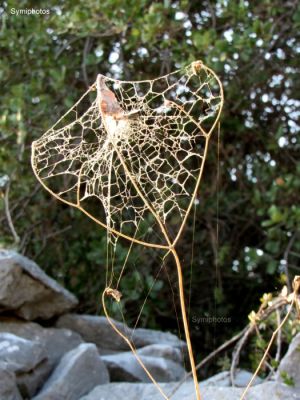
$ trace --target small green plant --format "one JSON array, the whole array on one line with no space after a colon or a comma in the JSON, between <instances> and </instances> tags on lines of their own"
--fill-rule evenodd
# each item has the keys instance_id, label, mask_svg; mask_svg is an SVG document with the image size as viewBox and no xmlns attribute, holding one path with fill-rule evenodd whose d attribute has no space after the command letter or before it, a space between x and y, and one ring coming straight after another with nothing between
<instances>
[{"instance_id":1,"label":"small green plant","mask_svg":"<svg viewBox=\"0 0 300 400\"><path fill-rule=\"evenodd\" d=\"M289 375L286 371L282 371L280 374L280 375L283 380L283 381L286 385L294 387L295 385L295 383L294 378Z\"/></svg>"}]
</instances>

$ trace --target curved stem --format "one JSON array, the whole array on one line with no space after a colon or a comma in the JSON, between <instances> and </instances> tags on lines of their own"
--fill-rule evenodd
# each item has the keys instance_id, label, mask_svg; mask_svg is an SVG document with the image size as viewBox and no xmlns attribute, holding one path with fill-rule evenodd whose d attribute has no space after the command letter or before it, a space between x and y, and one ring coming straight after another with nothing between
<instances>
[{"instance_id":1,"label":"curved stem","mask_svg":"<svg viewBox=\"0 0 300 400\"><path fill-rule=\"evenodd\" d=\"M170 249L174 257L176 263L178 279L179 289L180 302L181 312L183 320L184 330L185 335L187 344L189 358L191 366L192 373L196 394L196 399L201 400L200 390L199 388L197 375L195 362L192 347L189 328L187 319L187 315L184 297L183 278L182 273L182 269L180 261L177 253L174 247Z\"/></svg>"},{"instance_id":2,"label":"curved stem","mask_svg":"<svg viewBox=\"0 0 300 400\"><path fill-rule=\"evenodd\" d=\"M105 303L105 297L106 295L110 295L111 291L113 291L111 288L107 287L104 291L102 295L102 304L105 315L109 323L115 332L127 343L136 359L145 372L149 378L159 391L163 397L164 399L169 400L169 399L165 394L160 386L155 380L150 373L137 353L137 352L134 346L128 338L119 330L110 317L107 311ZM120 298L116 296L112 295L116 301L120 302Z\"/></svg>"}]
</instances>

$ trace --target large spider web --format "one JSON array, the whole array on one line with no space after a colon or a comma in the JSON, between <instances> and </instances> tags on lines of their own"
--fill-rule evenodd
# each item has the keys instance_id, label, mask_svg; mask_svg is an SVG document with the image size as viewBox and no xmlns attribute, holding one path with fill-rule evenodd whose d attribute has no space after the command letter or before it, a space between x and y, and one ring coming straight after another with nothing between
<instances>
[{"instance_id":1,"label":"large spider web","mask_svg":"<svg viewBox=\"0 0 300 400\"><path fill-rule=\"evenodd\" d=\"M195 62L190 66L154 80L136 81L120 81L101 76L106 85L114 94L123 112L120 118L104 115L99 106L99 92L95 83L69 111L51 128L40 138L33 143L32 163L35 174L43 185L54 195L61 200L81 209L94 219L105 225L116 238L120 232L130 237L138 237L137 230L143 220L153 221L153 229L165 229L165 235L174 240L179 231L177 227L183 225L199 184L206 154L208 140L220 114L223 98L220 82L213 72L200 62Z\"/></svg>"}]
</instances>

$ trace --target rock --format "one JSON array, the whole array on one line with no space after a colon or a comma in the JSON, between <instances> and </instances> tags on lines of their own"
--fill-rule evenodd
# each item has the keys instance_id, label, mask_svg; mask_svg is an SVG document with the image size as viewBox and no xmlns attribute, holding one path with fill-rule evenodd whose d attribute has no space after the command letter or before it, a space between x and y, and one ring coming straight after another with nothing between
<instances>
[{"instance_id":1,"label":"rock","mask_svg":"<svg viewBox=\"0 0 300 400\"><path fill-rule=\"evenodd\" d=\"M8 364L10 369L17 373L20 372L26 372L33 369L42 361L46 358L45 351L41 345L29 340L24 339L10 333L0 333L0 360Z\"/></svg>"},{"instance_id":2,"label":"rock","mask_svg":"<svg viewBox=\"0 0 300 400\"><path fill-rule=\"evenodd\" d=\"M175 335L169 332L164 332L155 330L140 328L136 328L132 334L132 338L134 343L137 348L146 346L154 344L168 345L176 348L181 349L185 352L187 348L185 342L181 340Z\"/></svg>"},{"instance_id":3,"label":"rock","mask_svg":"<svg viewBox=\"0 0 300 400\"><path fill-rule=\"evenodd\" d=\"M162 395L158 391L156 387L152 384L138 383L129 383L126 382L122 383L112 383L104 385L98 386L92 390L89 394L81 398L80 400L119 400L120 398L124 398L124 393L126 393L126 399L131 400L162 400ZM161 384L162 389L169 393L175 385L173 384L165 385L167 384ZM178 391L181 395L182 390ZM189 400L194 400L194 398L190 398Z\"/></svg>"},{"instance_id":4,"label":"rock","mask_svg":"<svg viewBox=\"0 0 300 400\"><path fill-rule=\"evenodd\" d=\"M49 375L51 371L51 369L46 359L33 370L25 374L17 374L16 377L17 381L17 385L22 396L26 399L31 399L38 391L42 386L45 381Z\"/></svg>"},{"instance_id":5,"label":"rock","mask_svg":"<svg viewBox=\"0 0 300 400\"><path fill-rule=\"evenodd\" d=\"M110 375L112 381L147 382L151 382L148 376L141 366L132 352L126 352L122 353L102 356L102 359L108 368ZM141 360L154 379L159 382L168 382L180 380L185 375L185 371L181 365L172 360L159 357L157 357L154 353L153 356L143 355L138 351Z\"/></svg>"},{"instance_id":6,"label":"rock","mask_svg":"<svg viewBox=\"0 0 300 400\"><path fill-rule=\"evenodd\" d=\"M138 354L141 356L147 356L158 357L174 361L176 363L182 363L184 358L184 355L180 349L166 344L152 344L154 345L149 345L142 348L138 350Z\"/></svg>"},{"instance_id":7,"label":"rock","mask_svg":"<svg viewBox=\"0 0 300 400\"><path fill-rule=\"evenodd\" d=\"M300 363L300 333L298 333L293 339L286 354L282 359L278 368L277 377L278 381L284 382L293 386L300 388L300 371L299 367Z\"/></svg>"},{"instance_id":8,"label":"rock","mask_svg":"<svg viewBox=\"0 0 300 400\"><path fill-rule=\"evenodd\" d=\"M135 400L162 400L163 398L156 387L152 384L147 384L143 383L137 384L131 383L112 383L106 385L98 386L86 396L83 397L79 400L119 400L126 392L126 399ZM233 388L228 388L206 387L201 390L202 400L240 400L241 389ZM195 400L194 390L194 386L192 382L189 382L182 385L171 398L174 400ZM168 396L176 386L173 382L169 384L161 384L160 386Z\"/></svg>"},{"instance_id":9,"label":"rock","mask_svg":"<svg viewBox=\"0 0 300 400\"><path fill-rule=\"evenodd\" d=\"M95 386L109 382L109 375L106 367L100 357L97 349L94 344L87 343L83 343L76 348L65 354L56 368L39 393L33 400L76 400L94 388Z\"/></svg>"},{"instance_id":10,"label":"rock","mask_svg":"<svg viewBox=\"0 0 300 400\"><path fill-rule=\"evenodd\" d=\"M39 268L37 264L25 257L13 251L7 250L0 250L0 279L1 283L0 290L0 312L14 311L15 314L27 320L34 320L38 318L45 319L49 319L53 317L70 311L78 302L75 296L62 287L54 280L49 277Z\"/></svg>"},{"instance_id":11,"label":"rock","mask_svg":"<svg viewBox=\"0 0 300 400\"><path fill-rule=\"evenodd\" d=\"M108 354L120 351L128 351L128 346L124 340L113 330L106 317L72 314L66 314L59 318L56 324L57 327L70 329L80 334L85 341L95 343L101 352L101 354ZM119 330L132 340L137 348L155 344L162 344L185 350L186 346L185 342L178 339L174 334L157 331L138 328L134 330L119 322L113 321Z\"/></svg>"},{"instance_id":12,"label":"rock","mask_svg":"<svg viewBox=\"0 0 300 400\"><path fill-rule=\"evenodd\" d=\"M95 388L87 395L79 400L118 400L123 397L126 392L126 399L135 400L162 400L162 396L153 384L138 383L109 383L111 384L102 385ZM285 385L277 382L268 382L255 386L250 389L246 397L247 400L260 400L264 399L281 400L300 400L300 393L296 390L292 390ZM243 392L242 388L228 387L207 386L201 387L200 384L200 389L202 396L202 400L239 400ZM194 400L195 398L193 382L187 382L180 387L171 398L174 400ZM170 395L177 384L175 383L166 383L160 385L164 392Z\"/></svg>"},{"instance_id":13,"label":"rock","mask_svg":"<svg viewBox=\"0 0 300 400\"><path fill-rule=\"evenodd\" d=\"M128 351L128 346L122 338L113 330L106 317L102 317L87 315L67 314L61 316L57 321L56 326L59 328L66 328L78 333L85 341L96 344L100 351L104 354L116 351ZM130 330L125 332L124 324L114 321L120 331L130 336Z\"/></svg>"},{"instance_id":14,"label":"rock","mask_svg":"<svg viewBox=\"0 0 300 400\"><path fill-rule=\"evenodd\" d=\"M210 386L215 386L230 387L231 385L230 376L230 372L228 371L218 373L210 378L203 381L199 384ZM237 369L235 377L234 383L236 387L246 387L251 379L253 375L254 374L245 370ZM259 377L257 376L254 381L252 385L253 386L258 385L256 384L260 384L264 381Z\"/></svg>"},{"instance_id":15,"label":"rock","mask_svg":"<svg viewBox=\"0 0 300 400\"><path fill-rule=\"evenodd\" d=\"M33 322L27 322L13 318L0 318L0 332L9 332L26 339L32 340L41 344L45 350L51 369L58 363L64 354L76 347L83 342L82 338L76 333L67 329L49 328L44 328L38 324Z\"/></svg>"},{"instance_id":16,"label":"rock","mask_svg":"<svg viewBox=\"0 0 300 400\"><path fill-rule=\"evenodd\" d=\"M32 397L42 384L44 380L49 374L50 368L47 362L47 356L43 346L30 340L24 339L10 333L0 333L0 361L6 365L6 370L15 373L17 385L21 393L25 397Z\"/></svg>"},{"instance_id":17,"label":"rock","mask_svg":"<svg viewBox=\"0 0 300 400\"><path fill-rule=\"evenodd\" d=\"M0 399L11 400L22 400L22 398L19 391L17 386L15 374L7 369L7 365L4 363L0 363Z\"/></svg>"},{"instance_id":18,"label":"rock","mask_svg":"<svg viewBox=\"0 0 300 400\"><path fill-rule=\"evenodd\" d=\"M269 381L255 386L249 390L249 394L246 400L260 400L264 399L281 400L300 400L300 390L292 388L286 385L279 382Z\"/></svg>"}]
</instances>

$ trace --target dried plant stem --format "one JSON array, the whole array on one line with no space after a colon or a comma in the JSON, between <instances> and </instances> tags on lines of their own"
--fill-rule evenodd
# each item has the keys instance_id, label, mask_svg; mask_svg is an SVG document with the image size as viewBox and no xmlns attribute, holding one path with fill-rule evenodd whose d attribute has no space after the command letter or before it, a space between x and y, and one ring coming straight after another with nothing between
<instances>
[{"instance_id":1,"label":"dried plant stem","mask_svg":"<svg viewBox=\"0 0 300 400\"><path fill-rule=\"evenodd\" d=\"M282 336L282 332L281 327L278 331L277 340L277 349L275 359L278 363L279 362L281 355L281 350ZM277 326L280 326L281 322L281 319L280 312L277 308L276 312Z\"/></svg>"},{"instance_id":2,"label":"dried plant stem","mask_svg":"<svg viewBox=\"0 0 300 400\"><path fill-rule=\"evenodd\" d=\"M251 322L246 327L243 335L237 344L234 350L232 357L232 361L230 371L230 379L233 386L234 386L234 380L235 372L239 359L241 351L250 336L252 335L256 328L256 324ZM275 299L272 305L265 309L261 306L256 314L257 322L260 322L266 319L275 311L288 303L287 298L283 297L278 297L280 298Z\"/></svg>"},{"instance_id":3,"label":"dried plant stem","mask_svg":"<svg viewBox=\"0 0 300 400\"><path fill-rule=\"evenodd\" d=\"M256 370L248 384L243 393L240 399L240 400L244 400L246 395L246 394L251 386L257 375L265 361L271 347L274 341L277 334L281 329L287 320L294 306L296 299L296 295L294 291L292 302L291 301L290 307L287 313L281 322L273 333L268 345L260 362Z\"/></svg>"},{"instance_id":4,"label":"dried plant stem","mask_svg":"<svg viewBox=\"0 0 300 400\"><path fill-rule=\"evenodd\" d=\"M105 300L106 296L111 296L113 291L114 290L110 288L106 288L103 293L102 296L102 304L105 315L109 323L113 329L128 345L133 354L138 362L149 378L164 398L164 399L169 400L169 399L165 394L160 386L155 380L151 374L145 366L143 362L137 353L137 352L133 344L117 327L112 320L109 315L106 307ZM112 297L114 297L117 302L121 299L114 296Z\"/></svg>"},{"instance_id":5,"label":"dried plant stem","mask_svg":"<svg viewBox=\"0 0 300 400\"><path fill-rule=\"evenodd\" d=\"M179 287L179 292L181 312L182 316L185 335L188 351L189 358L191 366L191 374L193 377L196 395L196 400L201 400L200 392L197 375L197 369L195 363L191 342L184 296L182 268L178 255L174 247L170 247L170 253L172 253L176 264ZM165 399L169 400L169 397L163 391L159 385L148 370L139 356L134 346L130 340L119 330L111 319L109 315L106 307L105 300L106 296L112 296L116 301L120 301L120 293L112 288L106 287L102 295L102 303L105 315L108 321L116 333L121 336L128 345L138 362L145 372L149 378L157 388L162 395ZM118 294L114 295L115 291Z\"/></svg>"},{"instance_id":6,"label":"dried plant stem","mask_svg":"<svg viewBox=\"0 0 300 400\"><path fill-rule=\"evenodd\" d=\"M182 317L183 319L184 331L187 344L190 363L192 372L196 395L197 400L201 400L201 398L198 381L194 357L193 354L189 328L187 318L186 308L185 304L183 284L182 269L180 261L177 253L174 247L171 251L174 257L176 263L178 280L179 286L179 291L181 311Z\"/></svg>"}]
</instances>

